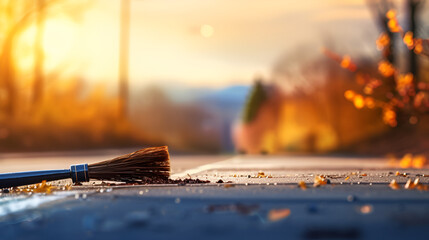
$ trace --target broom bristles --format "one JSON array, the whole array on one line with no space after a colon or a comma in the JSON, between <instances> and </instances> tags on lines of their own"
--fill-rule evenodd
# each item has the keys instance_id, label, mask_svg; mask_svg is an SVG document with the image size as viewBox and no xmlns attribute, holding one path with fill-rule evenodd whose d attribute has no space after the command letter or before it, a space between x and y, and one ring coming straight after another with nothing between
<instances>
[{"instance_id":1,"label":"broom bristles","mask_svg":"<svg viewBox=\"0 0 429 240\"><path fill-rule=\"evenodd\" d=\"M152 179L168 179L170 175L170 165L168 148L166 145L161 147L155 147L145 148L132 153L117 157L113 159L91 164L88 167L89 177L94 179L120 181L131 182L146 181Z\"/></svg>"}]
</instances>

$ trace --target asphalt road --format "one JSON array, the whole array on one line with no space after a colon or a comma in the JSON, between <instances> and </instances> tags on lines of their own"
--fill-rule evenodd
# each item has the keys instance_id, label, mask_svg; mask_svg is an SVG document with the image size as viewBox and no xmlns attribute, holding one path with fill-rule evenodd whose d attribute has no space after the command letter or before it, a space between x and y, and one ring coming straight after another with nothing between
<instances>
[{"instance_id":1,"label":"asphalt road","mask_svg":"<svg viewBox=\"0 0 429 240\"><path fill-rule=\"evenodd\" d=\"M344 157L284 156L240 156L231 158L227 156L179 156L172 156L173 178L191 177L212 181L208 184L115 186L88 184L74 187L70 190L58 190L50 194L19 194L3 193L0 197L0 225L1 239L188 239L261 239L271 238L304 239L425 239L429 233L429 191L403 188L406 182L418 178L424 187L429 184L429 169L395 169L388 165L387 160ZM327 183L317 187L313 186L314 179L323 174ZM80 156L75 158L65 157L68 165L84 158ZM388 185L393 179L397 181L399 189L393 189ZM0 163L3 168L5 162L19 162L5 157ZM85 159L98 160L99 156L86 156ZM296 185L301 181L305 183L306 188ZM50 161L45 160L48 166Z\"/></svg>"}]
</instances>

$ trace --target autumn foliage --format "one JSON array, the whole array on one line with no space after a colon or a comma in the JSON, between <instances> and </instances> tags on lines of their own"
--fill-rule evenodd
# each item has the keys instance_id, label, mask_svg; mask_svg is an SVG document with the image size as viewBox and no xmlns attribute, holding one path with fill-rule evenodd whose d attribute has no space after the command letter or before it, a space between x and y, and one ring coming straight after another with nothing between
<instances>
[{"instance_id":1,"label":"autumn foliage","mask_svg":"<svg viewBox=\"0 0 429 240\"><path fill-rule=\"evenodd\" d=\"M407 72L403 73L387 60L383 59L378 62L378 70L379 76L373 76L362 70L352 61L348 55L342 57L325 48L324 51L325 55L337 62L343 68L356 73L356 82L362 86L362 91L361 93L350 90L345 91L344 95L346 99L352 102L357 109L367 108L371 109L376 108L382 108L382 120L389 126L394 127L398 126L398 115L400 114L407 117L410 124L416 124L420 116L429 113L429 83L421 79L416 79L412 72ZM388 21L388 27L391 33L399 34L404 45L415 53L420 55L429 56L429 52L424 48L423 43L429 46L429 39L414 38L413 32L405 32L398 22L395 10L390 10L385 14ZM376 41L377 49L382 51L392 42L387 33L381 33Z\"/></svg>"}]
</instances>

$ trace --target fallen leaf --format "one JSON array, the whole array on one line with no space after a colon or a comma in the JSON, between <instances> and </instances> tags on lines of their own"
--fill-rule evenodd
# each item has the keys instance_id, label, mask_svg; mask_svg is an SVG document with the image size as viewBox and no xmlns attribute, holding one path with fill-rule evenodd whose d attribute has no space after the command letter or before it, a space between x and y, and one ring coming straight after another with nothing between
<instances>
[{"instance_id":1,"label":"fallen leaf","mask_svg":"<svg viewBox=\"0 0 429 240\"><path fill-rule=\"evenodd\" d=\"M268 216L268 220L272 222L276 222L286 218L290 215L291 212L290 209L286 208L284 209L273 209L269 211Z\"/></svg>"},{"instance_id":2,"label":"fallen leaf","mask_svg":"<svg viewBox=\"0 0 429 240\"><path fill-rule=\"evenodd\" d=\"M321 175L319 175L315 177L313 186L316 187L320 186L321 185L326 185L328 182L325 176Z\"/></svg>"},{"instance_id":3,"label":"fallen leaf","mask_svg":"<svg viewBox=\"0 0 429 240\"><path fill-rule=\"evenodd\" d=\"M401 188L400 187L397 183L396 180L393 179L390 183L389 185L391 189L392 188L393 190L397 190Z\"/></svg>"},{"instance_id":4,"label":"fallen leaf","mask_svg":"<svg viewBox=\"0 0 429 240\"><path fill-rule=\"evenodd\" d=\"M302 190L306 190L307 188L306 183L304 181L300 181L298 184L298 185Z\"/></svg>"}]
</instances>

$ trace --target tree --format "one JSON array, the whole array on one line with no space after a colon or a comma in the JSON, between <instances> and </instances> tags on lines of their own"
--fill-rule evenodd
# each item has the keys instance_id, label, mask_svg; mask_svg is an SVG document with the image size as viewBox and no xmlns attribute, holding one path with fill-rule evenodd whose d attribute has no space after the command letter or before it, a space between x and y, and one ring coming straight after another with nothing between
<instances>
[{"instance_id":1,"label":"tree","mask_svg":"<svg viewBox=\"0 0 429 240\"><path fill-rule=\"evenodd\" d=\"M243 118L244 123L249 123L257 116L259 109L265 101L267 99L267 95L260 79L259 79L257 80L256 80L251 92L247 100L247 102L244 109Z\"/></svg>"}]
</instances>

